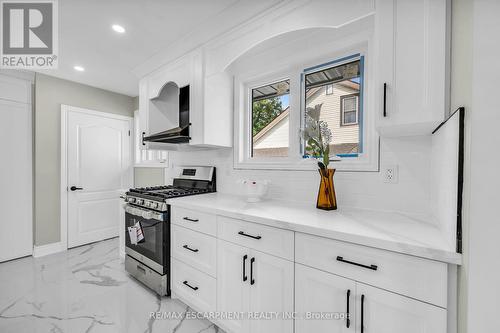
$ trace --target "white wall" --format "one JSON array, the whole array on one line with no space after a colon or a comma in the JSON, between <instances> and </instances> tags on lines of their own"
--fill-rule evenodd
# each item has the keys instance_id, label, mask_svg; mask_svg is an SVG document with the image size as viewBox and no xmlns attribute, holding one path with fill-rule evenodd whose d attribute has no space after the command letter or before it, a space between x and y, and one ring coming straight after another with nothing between
<instances>
[{"instance_id":1,"label":"white wall","mask_svg":"<svg viewBox=\"0 0 500 333\"><path fill-rule=\"evenodd\" d=\"M430 167L429 154L431 137L409 137L393 139L382 139L381 144L381 164L399 165L399 184L384 183L381 174L377 172L336 172L334 179L340 209L347 206L390 211L398 211L419 216L427 216L430 211L430 197L429 173ZM237 180L245 178L271 180L268 196L275 199L288 200L307 203L314 207L319 183L319 176L316 171L249 170L233 170L233 152L231 148L226 150L187 152L170 152L170 164L179 165L214 165L218 168L217 173L217 180L218 192L229 193L237 193L238 189L236 185Z\"/></svg>"},{"instance_id":2,"label":"white wall","mask_svg":"<svg viewBox=\"0 0 500 333\"><path fill-rule=\"evenodd\" d=\"M500 267L499 263L500 253L500 223L498 215L500 180L500 155L498 151L500 144L500 132L498 128L500 121L500 101L498 93L498 79L500 75L500 63L499 59L500 49L500 1L492 0L475 0L473 11L473 29L472 106L470 113L470 191L466 194L470 202L468 213L468 255L467 328L469 333L482 332L498 332L500 325Z\"/></svg>"},{"instance_id":3,"label":"white wall","mask_svg":"<svg viewBox=\"0 0 500 333\"><path fill-rule=\"evenodd\" d=\"M35 245L43 245L58 242L60 238L60 142L60 108L61 104L76 106L100 111L132 116L134 108L134 98L73 82L37 73L35 83L35 183Z\"/></svg>"}]
</instances>

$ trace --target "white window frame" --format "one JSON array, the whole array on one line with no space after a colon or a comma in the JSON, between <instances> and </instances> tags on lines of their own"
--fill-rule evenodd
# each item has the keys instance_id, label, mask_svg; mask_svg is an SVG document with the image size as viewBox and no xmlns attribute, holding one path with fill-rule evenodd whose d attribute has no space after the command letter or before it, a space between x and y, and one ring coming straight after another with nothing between
<instances>
[{"instance_id":1,"label":"white window frame","mask_svg":"<svg viewBox=\"0 0 500 333\"><path fill-rule=\"evenodd\" d=\"M356 157L336 157L330 162L330 166L340 171L379 171L379 137L375 127L376 112L377 108L373 98L373 70L370 59L372 40L365 39L342 49L337 52L331 52L331 45L324 45L324 56L297 63L284 64L281 58L281 70L262 70L260 75L255 73L235 75L234 86L234 103L235 107L234 128L234 169L301 170L317 170L317 159L302 158L303 145L299 132L303 125L303 114L305 106L305 87L302 79L306 68L318 67L317 65L325 64L325 68L332 67L332 61L357 54L364 55L364 79L363 102L364 106L363 119L363 152ZM251 157L251 126L252 116L251 93L253 88L280 81L290 79L289 144L289 152L288 157ZM342 47L341 42L338 47Z\"/></svg>"},{"instance_id":2,"label":"white window frame","mask_svg":"<svg viewBox=\"0 0 500 333\"><path fill-rule=\"evenodd\" d=\"M352 95L347 95L339 97L341 98L341 126L349 126L358 125L359 123L359 94L350 94ZM345 115L346 109L345 111L344 104L345 100L350 98L355 98L355 108L356 109L347 111L348 112L355 112L356 117L355 118L355 122L347 123L345 123Z\"/></svg>"},{"instance_id":3,"label":"white window frame","mask_svg":"<svg viewBox=\"0 0 500 333\"><path fill-rule=\"evenodd\" d=\"M141 148L142 137L141 135L139 117L139 111L135 110L134 113L134 138L134 167L142 167L167 168L169 164L169 155L168 151L151 149L149 150ZM147 158L144 158L144 155L147 155Z\"/></svg>"}]
</instances>

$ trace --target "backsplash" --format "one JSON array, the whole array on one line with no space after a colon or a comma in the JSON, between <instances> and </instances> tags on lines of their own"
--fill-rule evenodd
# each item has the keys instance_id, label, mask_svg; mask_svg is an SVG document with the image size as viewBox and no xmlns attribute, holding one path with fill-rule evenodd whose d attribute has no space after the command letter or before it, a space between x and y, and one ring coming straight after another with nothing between
<instances>
[{"instance_id":1,"label":"backsplash","mask_svg":"<svg viewBox=\"0 0 500 333\"><path fill-rule=\"evenodd\" d=\"M419 136L417 137L400 137L396 139L386 138L381 139L380 148L380 165L382 169L384 165L397 165L399 169L399 178L397 184L384 183L381 172L337 172L334 177L339 208L346 207L352 207L400 212L426 218L430 213L430 162L429 157L431 146L431 136ZM261 179L270 180L269 190L267 196L276 199L298 202L306 202L315 205L319 181L318 171L249 170L233 170L233 149L222 149L191 152L170 152L170 166L189 165L215 165L217 169L217 190L222 193L239 194L238 179ZM171 180L167 177L166 182L170 184Z\"/></svg>"}]
</instances>

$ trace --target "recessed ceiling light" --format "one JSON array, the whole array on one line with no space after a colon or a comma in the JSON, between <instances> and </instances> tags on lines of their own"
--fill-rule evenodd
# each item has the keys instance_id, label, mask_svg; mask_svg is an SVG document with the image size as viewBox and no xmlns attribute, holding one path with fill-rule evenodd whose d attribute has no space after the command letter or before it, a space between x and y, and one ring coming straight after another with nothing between
<instances>
[{"instance_id":1,"label":"recessed ceiling light","mask_svg":"<svg viewBox=\"0 0 500 333\"><path fill-rule=\"evenodd\" d=\"M116 32L120 33L124 33L125 32L125 28L123 26L115 24L116 25L112 25L112 29Z\"/></svg>"},{"instance_id":2,"label":"recessed ceiling light","mask_svg":"<svg viewBox=\"0 0 500 333\"><path fill-rule=\"evenodd\" d=\"M85 71L85 68L81 66L77 66L79 65L75 66L74 65L74 70L81 72Z\"/></svg>"}]
</instances>

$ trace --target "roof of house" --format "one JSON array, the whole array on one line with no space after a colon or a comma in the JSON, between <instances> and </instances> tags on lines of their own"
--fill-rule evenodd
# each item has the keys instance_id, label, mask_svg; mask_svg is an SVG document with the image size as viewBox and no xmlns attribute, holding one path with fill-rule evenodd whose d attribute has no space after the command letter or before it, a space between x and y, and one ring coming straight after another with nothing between
<instances>
[{"instance_id":1,"label":"roof of house","mask_svg":"<svg viewBox=\"0 0 500 333\"><path fill-rule=\"evenodd\" d=\"M289 107L288 107L284 110L267 125L258 132L253 138L254 142L262 137L275 126L283 120L287 118L289 113Z\"/></svg>"}]
</instances>

